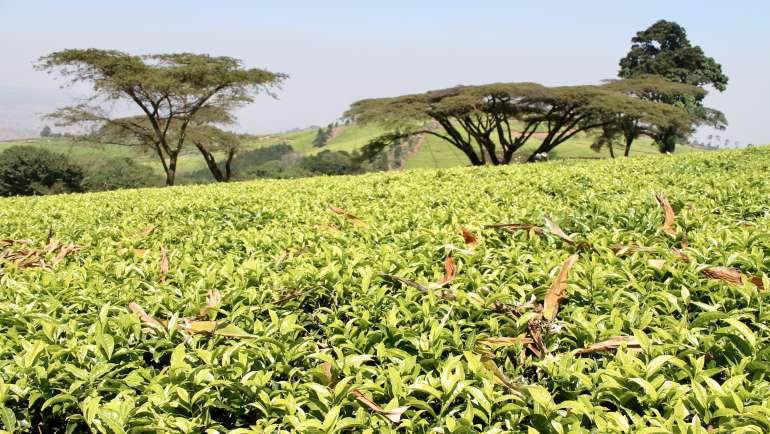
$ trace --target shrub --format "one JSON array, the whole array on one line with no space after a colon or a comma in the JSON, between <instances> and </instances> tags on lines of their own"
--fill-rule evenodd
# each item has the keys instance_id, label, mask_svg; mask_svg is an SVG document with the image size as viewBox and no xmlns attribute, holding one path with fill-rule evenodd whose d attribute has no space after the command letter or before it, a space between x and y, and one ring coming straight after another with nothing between
<instances>
[{"instance_id":1,"label":"shrub","mask_svg":"<svg viewBox=\"0 0 770 434\"><path fill-rule=\"evenodd\" d=\"M69 160L67 156L31 146L14 146L0 153L0 196L20 196L53 194L82 191L83 168Z\"/></svg>"},{"instance_id":2,"label":"shrub","mask_svg":"<svg viewBox=\"0 0 770 434\"><path fill-rule=\"evenodd\" d=\"M361 173L362 169L350 153L343 151L330 151L326 150L314 155L305 157L300 161L299 166L303 169L314 174L335 175L339 175Z\"/></svg>"},{"instance_id":3,"label":"shrub","mask_svg":"<svg viewBox=\"0 0 770 434\"><path fill-rule=\"evenodd\" d=\"M159 177L150 167L140 164L129 158L113 158L115 159L102 160L87 169L83 180L82 185L84 191L102 191L131 188L138 188L156 186L160 186L161 184Z\"/></svg>"}]
</instances>

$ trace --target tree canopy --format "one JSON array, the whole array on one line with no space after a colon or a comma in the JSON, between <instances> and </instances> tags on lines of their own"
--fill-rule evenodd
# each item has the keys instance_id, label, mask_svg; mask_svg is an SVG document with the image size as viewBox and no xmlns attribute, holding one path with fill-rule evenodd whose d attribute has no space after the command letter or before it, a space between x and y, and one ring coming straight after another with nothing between
<instances>
[{"instance_id":1,"label":"tree canopy","mask_svg":"<svg viewBox=\"0 0 770 434\"><path fill-rule=\"evenodd\" d=\"M687 122L688 114L684 111L663 103L642 99L639 94L653 91L668 92L667 86L676 87L673 83L640 78L633 82L614 82L602 85L548 87L534 83L501 83L473 86L462 86L391 98L366 99L354 103L345 115L359 122L379 122L389 127L391 132L369 143L364 149L363 155L370 158L398 140L416 134L429 134L442 138L462 151L473 165L510 163L515 152L523 147L536 133L540 142L535 150L529 154L526 161L533 161L537 153L548 152L578 133L611 124L619 116L632 116L647 124L664 127ZM687 85L689 93L701 92Z\"/></svg>"},{"instance_id":2,"label":"tree canopy","mask_svg":"<svg viewBox=\"0 0 770 434\"><path fill-rule=\"evenodd\" d=\"M619 61L620 66L619 77L626 78L650 74L662 76L673 82L683 83L701 87L709 84L721 92L727 88L728 78L722 71L722 66L712 58L705 55L700 46L693 46L687 37L685 29L677 23L664 20L659 20L648 28L638 32L632 39L632 47L626 56Z\"/></svg>"},{"instance_id":3,"label":"tree canopy","mask_svg":"<svg viewBox=\"0 0 770 434\"><path fill-rule=\"evenodd\" d=\"M640 31L633 37L630 51L620 61L619 77L626 78L644 77L652 74L661 76L672 82L700 87L711 86L720 91L725 91L729 78L723 73L721 65L712 58L705 55L701 47L692 45L687 36L684 28L675 22L660 20L644 30ZM702 101L706 94L705 90L701 94L672 92L663 95L655 93L641 96L644 98L684 108L691 114L694 125L708 125L718 129L724 129L727 123L726 117L720 111L703 106ZM673 151L676 143L683 140L690 128L684 130L671 127L661 129L653 136L663 152Z\"/></svg>"},{"instance_id":4,"label":"tree canopy","mask_svg":"<svg viewBox=\"0 0 770 434\"><path fill-rule=\"evenodd\" d=\"M109 131L114 135L119 132L132 138L132 143L152 148L160 160L166 175L166 185L174 185L178 155L186 145L191 126L228 121L232 110L253 101L256 94L263 92L270 94L288 76L256 68L244 68L238 59L190 53L158 54L139 56L112 50L86 49L70 49L50 54L40 59L37 67L48 72L59 72L70 84L89 83L94 93L87 103L61 109L51 115L60 125L91 124L98 126L94 131ZM137 116L114 118L101 108L99 103L125 101L133 105L140 112Z\"/></svg>"}]
</instances>

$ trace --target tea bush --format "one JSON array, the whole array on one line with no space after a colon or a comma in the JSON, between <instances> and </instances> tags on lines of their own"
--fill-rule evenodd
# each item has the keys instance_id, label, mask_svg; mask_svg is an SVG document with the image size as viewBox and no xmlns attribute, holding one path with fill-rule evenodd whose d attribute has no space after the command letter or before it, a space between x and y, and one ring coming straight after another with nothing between
<instances>
[{"instance_id":1,"label":"tea bush","mask_svg":"<svg viewBox=\"0 0 770 434\"><path fill-rule=\"evenodd\" d=\"M770 305L767 291L770 266L770 149L611 160L381 173L345 177L280 180L0 200L0 411L5 432L164 432L195 433L332 432L723 433L770 432Z\"/></svg>"}]
</instances>

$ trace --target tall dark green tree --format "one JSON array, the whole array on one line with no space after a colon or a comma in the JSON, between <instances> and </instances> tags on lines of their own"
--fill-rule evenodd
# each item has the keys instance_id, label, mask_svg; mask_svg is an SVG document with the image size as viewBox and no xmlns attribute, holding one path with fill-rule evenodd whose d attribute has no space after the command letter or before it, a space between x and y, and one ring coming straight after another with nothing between
<instances>
[{"instance_id":1,"label":"tall dark green tree","mask_svg":"<svg viewBox=\"0 0 770 434\"><path fill-rule=\"evenodd\" d=\"M213 113L229 113L236 108L253 101L256 94L263 92L270 93L288 76L261 69L243 67L240 60L228 57L216 57L204 54L179 53L175 54L132 55L118 51L93 49L67 49L41 58L37 66L41 70L61 73L71 84L84 83L92 85L93 93L90 103L61 109L52 115L61 124L94 124L98 128L108 125L133 136L137 142L152 149L157 156L165 172L167 185L174 185L178 157L188 142L188 133L191 126L202 123L201 115ZM116 119L104 110L103 106L119 101L126 102L137 110L137 116Z\"/></svg>"},{"instance_id":2,"label":"tall dark green tree","mask_svg":"<svg viewBox=\"0 0 770 434\"><path fill-rule=\"evenodd\" d=\"M709 86L721 92L725 90L729 79L723 72L721 65L711 57L706 56L702 48L690 42L684 28L675 22L660 20L644 30L640 31L633 37L630 51L619 62L619 77L630 78L653 74L662 76L671 81L703 88ZM725 129L727 122L724 114L717 110L703 106L704 93L695 97L685 94L662 95L650 94L645 98L685 108L693 116L694 125L706 125L719 129ZM674 150L676 143L685 139L686 131L671 127L659 131L653 136L660 148L661 152L670 152Z\"/></svg>"}]
</instances>

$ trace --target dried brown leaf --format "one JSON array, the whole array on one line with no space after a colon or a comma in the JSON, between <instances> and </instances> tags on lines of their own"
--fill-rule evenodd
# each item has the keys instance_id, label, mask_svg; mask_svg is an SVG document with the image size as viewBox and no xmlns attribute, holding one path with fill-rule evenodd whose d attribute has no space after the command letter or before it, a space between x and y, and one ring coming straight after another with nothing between
<instances>
[{"instance_id":1,"label":"dried brown leaf","mask_svg":"<svg viewBox=\"0 0 770 434\"><path fill-rule=\"evenodd\" d=\"M213 308L217 306L221 303L222 296L219 290L213 290L208 292L206 305L201 308L198 313L197 318L204 318L208 315L209 309Z\"/></svg>"},{"instance_id":2,"label":"dried brown leaf","mask_svg":"<svg viewBox=\"0 0 770 434\"><path fill-rule=\"evenodd\" d=\"M332 369L332 365L328 362L324 362L322 365L322 371L327 382L327 387L332 387L336 383L333 378Z\"/></svg>"},{"instance_id":3,"label":"dried brown leaf","mask_svg":"<svg viewBox=\"0 0 770 434\"><path fill-rule=\"evenodd\" d=\"M569 244L574 244L574 240L563 231L558 224L553 221L546 215L544 218L547 227L550 232Z\"/></svg>"},{"instance_id":4,"label":"dried brown leaf","mask_svg":"<svg viewBox=\"0 0 770 434\"><path fill-rule=\"evenodd\" d=\"M543 310L542 314L545 319L550 321L554 319L558 313L560 300L566 297L566 293L568 274L578 259L578 255L571 255L563 264L558 276L552 283L545 297Z\"/></svg>"},{"instance_id":5,"label":"dried brown leaf","mask_svg":"<svg viewBox=\"0 0 770 434\"><path fill-rule=\"evenodd\" d=\"M150 234L156 231L159 227L160 226L154 225L153 226L149 226L141 229L137 231L137 235L141 236L145 236Z\"/></svg>"},{"instance_id":6,"label":"dried brown leaf","mask_svg":"<svg viewBox=\"0 0 770 434\"><path fill-rule=\"evenodd\" d=\"M541 320L539 319L529 320L527 324L529 333L529 334L537 351L532 352L540 358L543 354L548 354L548 350L544 343L542 339L542 335Z\"/></svg>"},{"instance_id":7,"label":"dried brown leaf","mask_svg":"<svg viewBox=\"0 0 770 434\"><path fill-rule=\"evenodd\" d=\"M389 420L395 423L399 422L403 413L410 407L404 406L393 409L387 410L382 409L381 407L365 396L357 389L353 389L351 393L353 394L358 401L370 409L385 416Z\"/></svg>"},{"instance_id":8,"label":"dried brown leaf","mask_svg":"<svg viewBox=\"0 0 770 434\"><path fill-rule=\"evenodd\" d=\"M336 234L340 234L343 232L333 224L329 224L327 225L315 225L315 228L318 229L330 232Z\"/></svg>"},{"instance_id":9,"label":"dried brown leaf","mask_svg":"<svg viewBox=\"0 0 770 434\"><path fill-rule=\"evenodd\" d=\"M21 240L11 239L0 239L0 246L5 247L15 244L23 244L27 245L32 243L32 241L31 240L27 240L19 239Z\"/></svg>"},{"instance_id":10,"label":"dried brown leaf","mask_svg":"<svg viewBox=\"0 0 770 434\"><path fill-rule=\"evenodd\" d=\"M665 265L666 261L662 259L649 259L647 262L648 266L655 268L659 270L662 269Z\"/></svg>"},{"instance_id":11,"label":"dried brown leaf","mask_svg":"<svg viewBox=\"0 0 770 434\"><path fill-rule=\"evenodd\" d=\"M702 274L711 279L720 280L732 285L739 286L743 284L742 274L738 269L729 267L715 266L710 266L701 270Z\"/></svg>"},{"instance_id":12,"label":"dried brown leaf","mask_svg":"<svg viewBox=\"0 0 770 434\"><path fill-rule=\"evenodd\" d=\"M656 198L659 204L664 212L664 216L663 231L671 235L676 235L677 231L675 225L675 214L673 210L667 197L663 194L656 194Z\"/></svg>"},{"instance_id":13,"label":"dried brown leaf","mask_svg":"<svg viewBox=\"0 0 770 434\"><path fill-rule=\"evenodd\" d=\"M575 352L575 354L580 355L613 350L621 347L625 345L628 349L637 352L642 351L641 346L638 340L635 336L614 336L604 341L597 342Z\"/></svg>"},{"instance_id":14,"label":"dried brown leaf","mask_svg":"<svg viewBox=\"0 0 770 434\"><path fill-rule=\"evenodd\" d=\"M753 274L750 278L751 282L756 286L757 286L760 291L760 292L764 292L766 289L764 285L762 277L758 276L753 276Z\"/></svg>"},{"instance_id":15,"label":"dried brown leaf","mask_svg":"<svg viewBox=\"0 0 770 434\"><path fill-rule=\"evenodd\" d=\"M456 276L457 268L450 254L446 258L444 262L444 267L445 271L443 276L441 280L437 284L440 288L449 284L454 280Z\"/></svg>"},{"instance_id":16,"label":"dried brown leaf","mask_svg":"<svg viewBox=\"0 0 770 434\"><path fill-rule=\"evenodd\" d=\"M474 247L477 245L478 241L477 237L470 231L466 228L462 226L460 228L460 232L463 237L466 244L470 247Z\"/></svg>"},{"instance_id":17,"label":"dried brown leaf","mask_svg":"<svg viewBox=\"0 0 770 434\"><path fill-rule=\"evenodd\" d=\"M344 209L332 206L329 206L329 210L334 213L338 215L342 216L348 219L355 225L361 227L368 227L368 225L365 221L353 214L348 212Z\"/></svg>"},{"instance_id":18,"label":"dried brown leaf","mask_svg":"<svg viewBox=\"0 0 770 434\"><path fill-rule=\"evenodd\" d=\"M68 254L75 251L79 251L81 248L73 243L69 243L65 245L62 245L57 256L53 259L52 264L55 265L57 264Z\"/></svg>"},{"instance_id":19,"label":"dried brown leaf","mask_svg":"<svg viewBox=\"0 0 770 434\"><path fill-rule=\"evenodd\" d=\"M49 253L53 252L58 249L60 245L58 241L52 238L48 240L48 241L44 248L45 252Z\"/></svg>"},{"instance_id":20,"label":"dried brown leaf","mask_svg":"<svg viewBox=\"0 0 770 434\"><path fill-rule=\"evenodd\" d=\"M691 260L688 255L687 255L682 251L676 248L672 248L671 251L679 258L683 261L687 263L691 263Z\"/></svg>"},{"instance_id":21,"label":"dried brown leaf","mask_svg":"<svg viewBox=\"0 0 770 434\"><path fill-rule=\"evenodd\" d=\"M140 320L144 323L162 328L164 327L162 323L149 315L145 312L141 306L134 302L130 302L128 306L129 310L130 310L139 317Z\"/></svg>"},{"instance_id":22,"label":"dried brown leaf","mask_svg":"<svg viewBox=\"0 0 770 434\"><path fill-rule=\"evenodd\" d=\"M37 267L43 267L44 265L43 259L41 253L35 250L25 250L27 249L13 252L7 252L3 256L3 258L12 261L18 269Z\"/></svg>"},{"instance_id":23,"label":"dried brown leaf","mask_svg":"<svg viewBox=\"0 0 770 434\"><path fill-rule=\"evenodd\" d=\"M166 248L161 244L160 253L161 251L160 274L160 281L161 283L165 282L167 274L169 270L169 263Z\"/></svg>"}]
</instances>

